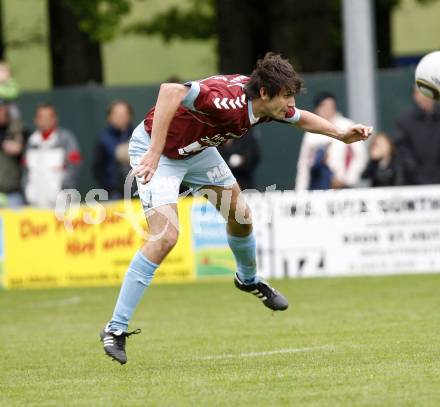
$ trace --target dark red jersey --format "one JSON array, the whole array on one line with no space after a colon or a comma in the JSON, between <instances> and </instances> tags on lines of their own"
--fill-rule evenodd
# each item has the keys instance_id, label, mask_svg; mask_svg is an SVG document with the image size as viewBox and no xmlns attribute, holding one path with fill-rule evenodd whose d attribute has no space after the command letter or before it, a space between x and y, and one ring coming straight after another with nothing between
<instances>
[{"instance_id":1,"label":"dark red jersey","mask_svg":"<svg viewBox=\"0 0 440 407\"><path fill-rule=\"evenodd\" d=\"M170 125L163 154L171 159L182 159L199 152L208 147L215 147L224 143L229 139L242 137L252 126L272 120L268 118L255 119L252 109L252 101L244 94L244 87L250 78L242 75L221 75L187 83L189 90ZM151 135L154 113L154 106L147 114L144 121L145 130ZM292 107L286 115L285 122L294 123L299 120L300 112Z\"/></svg>"}]
</instances>

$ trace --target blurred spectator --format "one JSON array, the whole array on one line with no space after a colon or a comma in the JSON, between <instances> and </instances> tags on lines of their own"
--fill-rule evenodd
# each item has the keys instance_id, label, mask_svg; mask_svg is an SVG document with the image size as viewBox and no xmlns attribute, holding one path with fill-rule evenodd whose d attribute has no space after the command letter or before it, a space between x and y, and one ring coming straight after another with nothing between
<instances>
[{"instance_id":1,"label":"blurred spectator","mask_svg":"<svg viewBox=\"0 0 440 407\"><path fill-rule=\"evenodd\" d=\"M20 119L20 113L18 107L15 103L15 101L19 95L19 87L17 82L12 76L10 68L8 63L4 60L0 60L0 99L1 99L9 103L9 108L11 117L15 119Z\"/></svg>"},{"instance_id":2,"label":"blurred spectator","mask_svg":"<svg viewBox=\"0 0 440 407\"><path fill-rule=\"evenodd\" d=\"M128 144L133 128L133 110L129 102L118 100L111 103L107 111L107 126L99 135L95 147L92 169L96 179L101 187L108 191L109 199L120 199L123 197L124 185L125 180L130 170L128 151Z\"/></svg>"},{"instance_id":3,"label":"blurred spectator","mask_svg":"<svg viewBox=\"0 0 440 407\"><path fill-rule=\"evenodd\" d=\"M333 174L327 163L328 159L328 150L329 144L328 144L321 147L317 148L314 154L314 160L310 168L309 173L309 181L308 190L315 190L330 189L332 184Z\"/></svg>"},{"instance_id":4,"label":"blurred spectator","mask_svg":"<svg viewBox=\"0 0 440 407\"><path fill-rule=\"evenodd\" d=\"M37 129L30 136L25 150L24 163L25 170L23 181L25 196L29 204L39 207L54 207L58 194L64 189L76 188L81 160L81 156L76 139L71 131L58 126L58 119L55 107L50 104L42 104L37 107L34 120Z\"/></svg>"},{"instance_id":5,"label":"blurred spectator","mask_svg":"<svg viewBox=\"0 0 440 407\"><path fill-rule=\"evenodd\" d=\"M225 144L217 147L219 152L230 168L242 190L249 189L255 189L254 174L255 170L259 163L260 159L260 151L257 139L254 134L255 130L250 129L248 133L243 137L228 140Z\"/></svg>"},{"instance_id":6,"label":"blurred spectator","mask_svg":"<svg viewBox=\"0 0 440 407\"><path fill-rule=\"evenodd\" d=\"M181 77L177 75L171 75L164 81L167 83L182 83L183 81Z\"/></svg>"},{"instance_id":7,"label":"blurred spectator","mask_svg":"<svg viewBox=\"0 0 440 407\"><path fill-rule=\"evenodd\" d=\"M13 118L9 111L10 105L5 101L0 99L0 206L17 207L24 204L24 199L21 190L21 169L20 162L26 139L28 135L18 118Z\"/></svg>"},{"instance_id":8,"label":"blurred spectator","mask_svg":"<svg viewBox=\"0 0 440 407\"><path fill-rule=\"evenodd\" d=\"M350 144L346 144L322 135L306 132L303 139L297 166L296 190L340 188L353 187L357 185L367 162L367 152L364 144L360 142ZM328 92L322 92L314 98L314 113L328 120L340 128L344 129L355 123L344 117L337 110L337 104L335 96Z\"/></svg>"},{"instance_id":9,"label":"blurred spectator","mask_svg":"<svg viewBox=\"0 0 440 407\"><path fill-rule=\"evenodd\" d=\"M370 186L375 187L379 187L404 185L406 182L404 169L395 153L395 148L389 136L385 133L378 133L372 140L369 148L370 158L362 177L370 181Z\"/></svg>"},{"instance_id":10,"label":"blurred spectator","mask_svg":"<svg viewBox=\"0 0 440 407\"><path fill-rule=\"evenodd\" d=\"M408 184L416 185L431 184L440 184L440 108L439 104L421 94L416 87L414 87L413 96L413 105L402 112L395 122L395 126L393 135L393 140L396 147L396 154L403 163L405 170L409 177Z\"/></svg>"}]
</instances>

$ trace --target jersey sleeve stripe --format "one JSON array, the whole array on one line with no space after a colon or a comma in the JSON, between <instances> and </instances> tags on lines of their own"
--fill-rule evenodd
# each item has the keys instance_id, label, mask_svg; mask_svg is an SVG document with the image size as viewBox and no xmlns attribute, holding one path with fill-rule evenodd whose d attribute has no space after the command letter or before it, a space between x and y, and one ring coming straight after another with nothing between
<instances>
[{"instance_id":1,"label":"jersey sleeve stripe","mask_svg":"<svg viewBox=\"0 0 440 407\"><path fill-rule=\"evenodd\" d=\"M293 116L291 117L287 117L283 120L289 123L294 123L298 122L301 116L300 111L299 109L295 109L295 112Z\"/></svg>"},{"instance_id":2,"label":"jersey sleeve stripe","mask_svg":"<svg viewBox=\"0 0 440 407\"><path fill-rule=\"evenodd\" d=\"M194 104L194 103L200 92L200 85L198 82L192 81L194 82L188 82L184 85L191 88L189 90L182 102L182 105L186 107L191 110L196 110Z\"/></svg>"}]
</instances>

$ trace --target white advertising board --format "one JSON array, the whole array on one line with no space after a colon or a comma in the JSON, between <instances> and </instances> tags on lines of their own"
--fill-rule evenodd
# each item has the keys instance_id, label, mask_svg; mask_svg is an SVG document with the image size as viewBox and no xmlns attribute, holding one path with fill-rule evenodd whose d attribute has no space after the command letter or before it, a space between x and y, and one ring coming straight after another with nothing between
<instances>
[{"instance_id":1,"label":"white advertising board","mask_svg":"<svg viewBox=\"0 0 440 407\"><path fill-rule=\"evenodd\" d=\"M259 258L258 265L260 274L266 277L334 276L339 275L436 272L440 271L440 186L423 186L419 187L405 187L317 191L296 193L292 191L268 193L266 197L256 195L247 199L252 208L258 247Z\"/></svg>"}]
</instances>

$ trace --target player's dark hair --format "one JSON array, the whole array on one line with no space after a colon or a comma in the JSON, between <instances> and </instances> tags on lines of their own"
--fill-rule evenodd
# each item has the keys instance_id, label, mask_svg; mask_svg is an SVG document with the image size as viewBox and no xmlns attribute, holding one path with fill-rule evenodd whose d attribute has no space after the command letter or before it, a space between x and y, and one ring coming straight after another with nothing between
<instances>
[{"instance_id":1,"label":"player's dark hair","mask_svg":"<svg viewBox=\"0 0 440 407\"><path fill-rule=\"evenodd\" d=\"M301 79L288 60L284 59L278 54L271 52L267 52L263 59L259 59L257 62L256 67L251 74L249 82L245 85L244 91L249 98L260 98L260 89L264 88L269 96L271 98L279 94L282 89L285 89L295 95L301 91L303 84Z\"/></svg>"}]
</instances>

